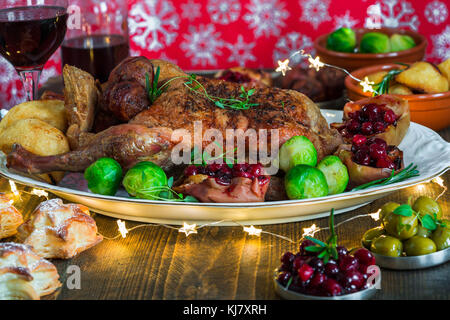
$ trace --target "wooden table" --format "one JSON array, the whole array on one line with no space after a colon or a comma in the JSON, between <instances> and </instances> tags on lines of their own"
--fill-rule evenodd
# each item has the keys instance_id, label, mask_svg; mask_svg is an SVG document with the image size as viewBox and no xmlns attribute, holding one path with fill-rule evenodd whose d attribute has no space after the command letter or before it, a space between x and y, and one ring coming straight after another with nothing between
<instances>
[{"instance_id":1,"label":"wooden table","mask_svg":"<svg viewBox=\"0 0 450 320\"><path fill-rule=\"evenodd\" d=\"M160 227L148 227L132 231L125 239L105 240L95 247L70 260L55 260L63 286L58 292L48 298L55 299L279 299L274 292L272 278L273 270L279 266L280 256L286 251L297 251L296 247L287 241L267 235L259 237L249 236L243 232L241 227L207 227L188 237L178 231ZM376 299L450 299L450 263L429 269L417 271L396 271L382 270L382 290L377 292ZM430 183L421 188L413 187L399 191L359 209L337 216L337 223L358 214L374 212L387 201L405 202L410 195L415 198L420 195L437 196L442 190L438 185ZM355 219L337 229L340 243L348 247L357 247L364 232L377 224L369 218ZM319 219L312 221L266 226L262 229L297 240L303 232L303 228L311 226L314 222L317 226L327 226L327 219ZM104 235L111 237L117 235L116 220L102 215L95 215L99 230ZM81 269L81 289L68 290L66 281L70 275L67 271L73 264ZM39 198L24 194L22 202L17 207L27 216L39 202ZM448 191L440 200L443 211L450 217L449 210L450 198ZM0 178L0 191L9 191L9 185L6 180ZM450 127L440 133L446 140L450 142ZM450 187L450 172L442 176L446 185ZM327 232L316 234L321 239L326 238ZM127 221L128 228L138 224Z\"/></svg>"}]
</instances>

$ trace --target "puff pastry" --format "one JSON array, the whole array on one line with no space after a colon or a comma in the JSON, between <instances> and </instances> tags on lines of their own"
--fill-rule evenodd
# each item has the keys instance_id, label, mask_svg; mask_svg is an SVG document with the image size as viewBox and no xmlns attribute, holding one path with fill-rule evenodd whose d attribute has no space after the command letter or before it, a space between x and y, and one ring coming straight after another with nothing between
<instances>
[{"instance_id":1,"label":"puff pastry","mask_svg":"<svg viewBox=\"0 0 450 320\"><path fill-rule=\"evenodd\" d=\"M56 289L60 287L59 276L56 268L53 264L37 255L30 246L10 242L8 243L0 243L0 297L22 299L33 299L53 293Z\"/></svg>"},{"instance_id":2,"label":"puff pastry","mask_svg":"<svg viewBox=\"0 0 450 320\"><path fill-rule=\"evenodd\" d=\"M32 214L30 219L20 227L18 237L25 244L32 246L34 251L39 255L45 258L55 258L68 259L73 257L79 253L97 244L102 240L102 236L97 234L97 228L95 220L90 216L89 209L83 205L75 204L64 204L61 199L53 199L44 202L39 205Z\"/></svg>"},{"instance_id":3,"label":"puff pastry","mask_svg":"<svg viewBox=\"0 0 450 320\"><path fill-rule=\"evenodd\" d=\"M4 194L0 194L0 239L11 237L17 233L17 229L23 222L23 218L21 213L10 203L10 199Z\"/></svg>"}]
</instances>

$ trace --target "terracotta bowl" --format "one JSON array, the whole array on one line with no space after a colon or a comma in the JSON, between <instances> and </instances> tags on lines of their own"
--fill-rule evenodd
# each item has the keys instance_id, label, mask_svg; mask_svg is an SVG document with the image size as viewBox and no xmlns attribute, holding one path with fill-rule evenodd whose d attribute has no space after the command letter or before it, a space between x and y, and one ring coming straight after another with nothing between
<instances>
[{"instance_id":1,"label":"terracotta bowl","mask_svg":"<svg viewBox=\"0 0 450 320\"><path fill-rule=\"evenodd\" d=\"M412 36L411 37L415 40L416 46L410 49L401 51L377 54L359 53L348 53L332 51L327 49L326 45L328 34L325 34L317 38L314 44L317 56L319 56L321 61L344 68L351 71L367 66L392 63L401 62L412 62L421 61L424 57L427 44L426 38L422 35L414 31L389 28L372 29L360 28L358 29L354 29L357 37L357 43L359 44L361 38L365 33L374 31L383 33L389 36L395 33Z\"/></svg>"},{"instance_id":2,"label":"terracotta bowl","mask_svg":"<svg viewBox=\"0 0 450 320\"><path fill-rule=\"evenodd\" d=\"M450 126L450 91L441 93L429 94L399 95L394 95L408 100L411 114L411 121L424 125L436 131L442 130ZM371 93L367 92L363 92L359 83L349 76L346 77L345 82L349 99L356 101L371 96ZM386 64L362 68L352 72L353 76L359 79L364 79L364 77L379 71L387 71L399 67L398 65L392 64Z\"/></svg>"}]
</instances>

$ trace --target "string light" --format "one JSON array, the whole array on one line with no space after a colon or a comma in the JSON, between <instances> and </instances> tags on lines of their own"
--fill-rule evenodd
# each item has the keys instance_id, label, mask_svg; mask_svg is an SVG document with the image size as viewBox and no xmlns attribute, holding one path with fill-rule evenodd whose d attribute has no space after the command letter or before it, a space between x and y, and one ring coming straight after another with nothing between
<instances>
[{"instance_id":1,"label":"string light","mask_svg":"<svg viewBox=\"0 0 450 320\"><path fill-rule=\"evenodd\" d=\"M122 238L126 238L126 236L128 233L128 231L126 227L125 222L121 221L122 220L117 220L118 228L119 231L122 237Z\"/></svg>"},{"instance_id":2,"label":"string light","mask_svg":"<svg viewBox=\"0 0 450 320\"><path fill-rule=\"evenodd\" d=\"M444 181L441 177L437 177L433 179L432 178L432 182L439 185L444 190L436 197L435 201L436 201L440 198L446 193L448 189L446 185L445 186Z\"/></svg>"},{"instance_id":3,"label":"string light","mask_svg":"<svg viewBox=\"0 0 450 320\"><path fill-rule=\"evenodd\" d=\"M359 83L362 87L364 92L369 92L374 93L375 91L373 88L374 82L369 81L367 77L364 78L364 80L359 79L354 76L347 70L343 68L333 65L328 64L321 61L319 55L313 58L311 54L307 53L303 49L293 53L289 58L283 61L279 60L277 65L279 65L275 72L281 72L285 76L288 71L293 69L289 65L291 59L296 56L299 55L308 59L309 64L309 68L313 68L317 71L326 66L332 68L339 70L343 72Z\"/></svg>"},{"instance_id":4,"label":"string light","mask_svg":"<svg viewBox=\"0 0 450 320\"><path fill-rule=\"evenodd\" d=\"M314 224L312 226L308 228L304 228L303 231L302 238L303 238L307 236L312 237L314 237L315 233L316 233L323 229L321 229Z\"/></svg>"},{"instance_id":5,"label":"string light","mask_svg":"<svg viewBox=\"0 0 450 320\"><path fill-rule=\"evenodd\" d=\"M251 236L261 236L262 230L262 229L255 228L252 224L250 227L245 227L243 228L244 232L246 232Z\"/></svg>"},{"instance_id":6,"label":"string light","mask_svg":"<svg viewBox=\"0 0 450 320\"><path fill-rule=\"evenodd\" d=\"M48 193L46 191L37 189L33 189L31 192L31 194L41 197L49 198L48 197Z\"/></svg>"},{"instance_id":7,"label":"string light","mask_svg":"<svg viewBox=\"0 0 450 320\"><path fill-rule=\"evenodd\" d=\"M193 224L191 225L185 222L183 223L183 227L178 229L179 232L185 233L186 237L187 237L191 234L196 234L198 233L196 229L197 225L195 224Z\"/></svg>"},{"instance_id":8,"label":"string light","mask_svg":"<svg viewBox=\"0 0 450 320\"><path fill-rule=\"evenodd\" d=\"M368 215L375 221L379 221L380 220L380 216L381 210L380 208L379 210L373 213L369 213Z\"/></svg>"}]
</instances>

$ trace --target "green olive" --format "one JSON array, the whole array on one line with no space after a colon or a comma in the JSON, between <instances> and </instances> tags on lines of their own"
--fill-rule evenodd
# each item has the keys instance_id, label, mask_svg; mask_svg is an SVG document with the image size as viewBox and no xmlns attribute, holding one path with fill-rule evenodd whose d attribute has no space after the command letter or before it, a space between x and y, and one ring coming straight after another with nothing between
<instances>
[{"instance_id":1,"label":"green olive","mask_svg":"<svg viewBox=\"0 0 450 320\"><path fill-rule=\"evenodd\" d=\"M393 212L396 208L400 206L400 204L393 202L387 202L389 203L385 203L380 209L381 209L380 214L380 218L382 219L388 214Z\"/></svg>"},{"instance_id":2,"label":"green olive","mask_svg":"<svg viewBox=\"0 0 450 320\"><path fill-rule=\"evenodd\" d=\"M407 256L416 256L429 254L435 252L436 252L436 245L431 239L419 236L415 236L405 241L404 246L404 250Z\"/></svg>"},{"instance_id":3,"label":"green olive","mask_svg":"<svg viewBox=\"0 0 450 320\"><path fill-rule=\"evenodd\" d=\"M395 214L391 213L384 217L383 221L387 234L395 237L401 240L405 240L412 237L417 234L418 230L418 218L414 214L408 217Z\"/></svg>"},{"instance_id":4,"label":"green olive","mask_svg":"<svg viewBox=\"0 0 450 320\"><path fill-rule=\"evenodd\" d=\"M395 257L400 257L403 250L403 246L402 242L398 239L390 236L382 235L372 240L371 248L370 250L375 253L386 256Z\"/></svg>"},{"instance_id":5,"label":"green olive","mask_svg":"<svg viewBox=\"0 0 450 320\"><path fill-rule=\"evenodd\" d=\"M418 236L428 238L431 236L432 232L431 230L427 229L420 224L418 226L418 230L416 236Z\"/></svg>"},{"instance_id":6,"label":"green olive","mask_svg":"<svg viewBox=\"0 0 450 320\"><path fill-rule=\"evenodd\" d=\"M450 228L448 227L438 226L436 230L432 233L431 238L435 243L438 251L443 250L449 247L450 247ZM445 222L447 226L450 226L448 220L444 220L444 224Z\"/></svg>"},{"instance_id":7,"label":"green olive","mask_svg":"<svg viewBox=\"0 0 450 320\"><path fill-rule=\"evenodd\" d=\"M367 230L362 237L362 242L365 248L370 249L371 245L373 239L385 234L385 231L383 227L381 226Z\"/></svg>"},{"instance_id":8,"label":"green olive","mask_svg":"<svg viewBox=\"0 0 450 320\"><path fill-rule=\"evenodd\" d=\"M438 203L431 198L424 196L420 196L414 203L412 207L412 209L421 215L421 216L430 215L433 217L435 212L437 215L437 219L441 219L442 217L442 209Z\"/></svg>"}]
</instances>

